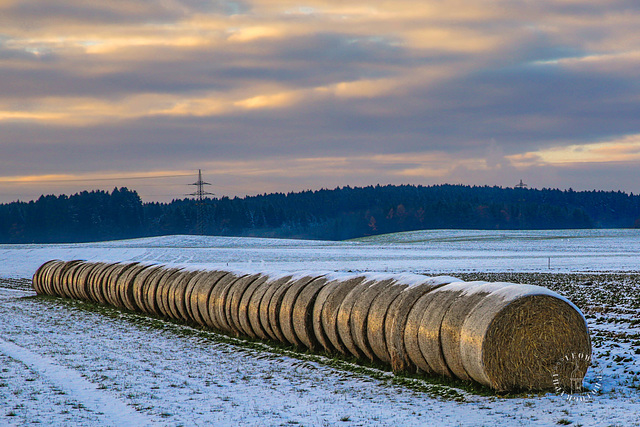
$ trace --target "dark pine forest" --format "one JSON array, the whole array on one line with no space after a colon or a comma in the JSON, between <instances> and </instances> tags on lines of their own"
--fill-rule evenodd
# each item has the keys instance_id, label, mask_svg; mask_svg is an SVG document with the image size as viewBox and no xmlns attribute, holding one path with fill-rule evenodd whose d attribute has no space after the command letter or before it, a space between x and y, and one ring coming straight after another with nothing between
<instances>
[{"instance_id":1,"label":"dark pine forest","mask_svg":"<svg viewBox=\"0 0 640 427\"><path fill-rule=\"evenodd\" d=\"M418 185L347 187L284 194L279 193L237 198L208 198L201 206L193 199L174 200L169 203L143 203L135 191L118 187L112 191L86 191L69 196L43 195L36 201L0 204L0 243L40 243L96 241L178 234L197 234L201 231L207 235L275 237L338 240L395 232L428 229L555 229L640 227L640 196L621 192L556 190L454 185L419 186Z\"/></svg>"}]
</instances>

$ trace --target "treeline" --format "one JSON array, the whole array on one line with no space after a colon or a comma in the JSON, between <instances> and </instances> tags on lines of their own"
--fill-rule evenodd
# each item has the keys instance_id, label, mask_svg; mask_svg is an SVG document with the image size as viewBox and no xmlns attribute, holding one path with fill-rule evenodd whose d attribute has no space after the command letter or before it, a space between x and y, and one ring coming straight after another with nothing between
<instances>
[{"instance_id":1,"label":"treeline","mask_svg":"<svg viewBox=\"0 0 640 427\"><path fill-rule=\"evenodd\" d=\"M620 192L532 189L451 185L421 186L379 186L348 187L285 194L278 193L239 198L207 198L202 204L190 199L175 200L169 203L143 203L137 193L126 188L114 189L111 193L103 191L86 191L70 196L41 196L37 201L0 204L0 243L25 243L80 242L131 238L173 234L196 234L200 232L209 235L280 237L339 240L377 234L424 229L541 229L620 228L640 227L640 196Z\"/></svg>"}]
</instances>

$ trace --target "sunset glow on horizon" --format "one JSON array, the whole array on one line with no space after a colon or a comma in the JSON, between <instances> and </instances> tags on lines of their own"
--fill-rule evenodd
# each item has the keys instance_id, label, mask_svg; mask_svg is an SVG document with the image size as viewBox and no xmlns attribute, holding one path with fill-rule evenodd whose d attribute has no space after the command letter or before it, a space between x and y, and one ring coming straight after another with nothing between
<instances>
[{"instance_id":1,"label":"sunset glow on horizon","mask_svg":"<svg viewBox=\"0 0 640 427\"><path fill-rule=\"evenodd\" d=\"M540 0L535 2L506 0L375 1L293 0L202 1L198 0L88 2L80 0L0 0L0 202L35 199L41 194L56 194L124 186L138 190L145 201L182 198L200 168L217 195L241 196L276 191L283 192L351 185L452 183L513 186L522 178L532 187L640 191L640 88L637 75L640 64L640 4L629 0L597 1Z\"/></svg>"}]
</instances>

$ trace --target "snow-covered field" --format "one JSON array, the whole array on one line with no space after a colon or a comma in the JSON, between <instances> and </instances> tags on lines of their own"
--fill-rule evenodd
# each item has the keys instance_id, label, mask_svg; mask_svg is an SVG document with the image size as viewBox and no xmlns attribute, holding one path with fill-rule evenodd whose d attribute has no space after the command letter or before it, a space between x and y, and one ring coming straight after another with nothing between
<instances>
[{"instance_id":1,"label":"snow-covered field","mask_svg":"<svg viewBox=\"0 0 640 427\"><path fill-rule=\"evenodd\" d=\"M640 230L537 231L503 232L446 230L416 232L374 237L348 242L319 242L266 239L177 236L100 243L53 245L0 245L0 425L22 425L30 423L74 425L528 425L640 425L640 310ZM271 344L245 341L159 319L95 305L54 298L34 297L28 280L40 263L53 258L113 261L144 261L197 267L260 270L406 271L433 275L447 273L466 279L506 280L545 285L572 299L586 314L592 333L595 367L589 371L586 382L591 388L597 382L602 391L594 395L582 393L572 399L552 393L531 395L501 396L462 383L428 379L398 378L386 371L321 356L303 354Z\"/></svg>"}]
</instances>

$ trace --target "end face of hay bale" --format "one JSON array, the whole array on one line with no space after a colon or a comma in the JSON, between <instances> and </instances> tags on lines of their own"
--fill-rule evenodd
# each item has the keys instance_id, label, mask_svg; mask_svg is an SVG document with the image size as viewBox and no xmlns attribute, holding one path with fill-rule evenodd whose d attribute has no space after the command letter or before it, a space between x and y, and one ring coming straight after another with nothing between
<instances>
[{"instance_id":1,"label":"end face of hay bale","mask_svg":"<svg viewBox=\"0 0 640 427\"><path fill-rule=\"evenodd\" d=\"M191 278L185 290L185 297L187 313L190 319L199 325L206 326L200 314L198 306L198 301L201 282L204 284L204 278L211 272L205 271L200 271ZM210 292L211 287L209 287Z\"/></svg>"},{"instance_id":2,"label":"end face of hay bale","mask_svg":"<svg viewBox=\"0 0 640 427\"><path fill-rule=\"evenodd\" d=\"M575 378L582 379L586 373L591 356L591 345L588 329L584 317L574 305L560 296L543 288L531 286L516 285L490 294L472 310L463 325L461 336L461 353L465 369L473 379L497 390L537 390L554 389L554 379L563 386L570 385ZM576 358L573 364L565 365L566 358Z\"/></svg>"},{"instance_id":3,"label":"end face of hay bale","mask_svg":"<svg viewBox=\"0 0 640 427\"><path fill-rule=\"evenodd\" d=\"M138 309L134 297L134 284L138 275L150 268L152 266L137 264L126 272L118 283L118 292L120 300L126 309L133 311L137 311Z\"/></svg>"}]
</instances>

